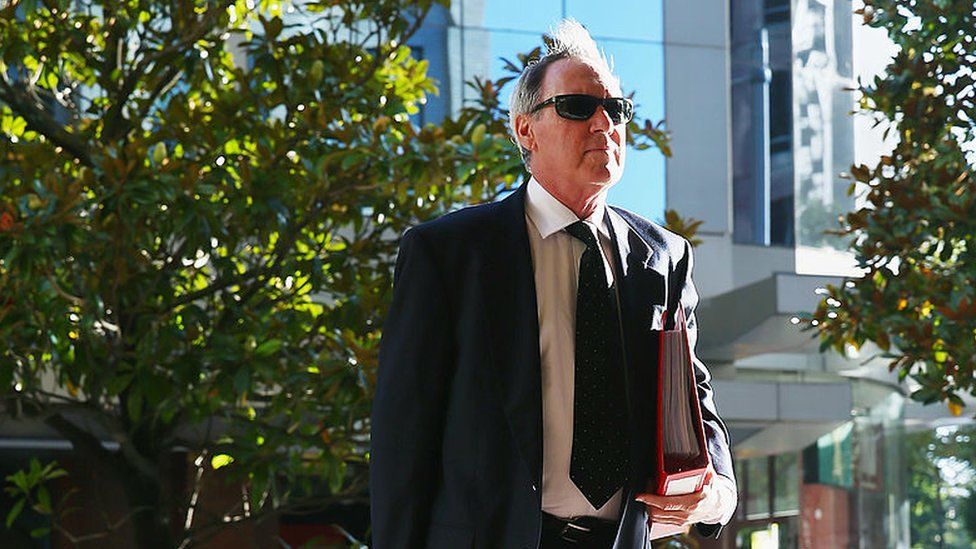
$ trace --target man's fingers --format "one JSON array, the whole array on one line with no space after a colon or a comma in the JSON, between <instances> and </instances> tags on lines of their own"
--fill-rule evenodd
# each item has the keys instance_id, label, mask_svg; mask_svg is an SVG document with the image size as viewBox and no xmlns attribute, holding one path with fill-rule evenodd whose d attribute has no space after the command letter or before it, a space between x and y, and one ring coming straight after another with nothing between
<instances>
[{"instance_id":1,"label":"man's fingers","mask_svg":"<svg viewBox=\"0 0 976 549\"><path fill-rule=\"evenodd\" d=\"M649 518L654 522L678 522L682 524L688 522L690 518L689 513L685 512L676 513L662 512L657 511L655 512L649 513Z\"/></svg>"},{"instance_id":2,"label":"man's fingers","mask_svg":"<svg viewBox=\"0 0 976 549\"><path fill-rule=\"evenodd\" d=\"M636 494L635 499L647 504L648 520L653 523L684 525L697 522L712 520L714 513L707 501L714 495L711 483L706 483L701 491L690 494L668 496L664 496L652 493L646 493Z\"/></svg>"},{"instance_id":3,"label":"man's fingers","mask_svg":"<svg viewBox=\"0 0 976 549\"><path fill-rule=\"evenodd\" d=\"M690 509L695 507L704 497L704 492L697 492L691 494L672 496L664 496L646 493L635 496L635 499L655 508L663 510L669 510Z\"/></svg>"},{"instance_id":4,"label":"man's fingers","mask_svg":"<svg viewBox=\"0 0 976 549\"><path fill-rule=\"evenodd\" d=\"M656 515L650 516L649 514L648 521L650 523L665 524L683 526L690 522L687 517L676 515Z\"/></svg>"},{"instance_id":5,"label":"man's fingers","mask_svg":"<svg viewBox=\"0 0 976 549\"><path fill-rule=\"evenodd\" d=\"M670 503L666 502L651 502L646 504L650 507L659 511L687 511L693 507L685 504Z\"/></svg>"},{"instance_id":6,"label":"man's fingers","mask_svg":"<svg viewBox=\"0 0 976 549\"><path fill-rule=\"evenodd\" d=\"M678 526L684 526L687 524L685 521L669 520L654 520L650 522L653 524L664 524Z\"/></svg>"}]
</instances>

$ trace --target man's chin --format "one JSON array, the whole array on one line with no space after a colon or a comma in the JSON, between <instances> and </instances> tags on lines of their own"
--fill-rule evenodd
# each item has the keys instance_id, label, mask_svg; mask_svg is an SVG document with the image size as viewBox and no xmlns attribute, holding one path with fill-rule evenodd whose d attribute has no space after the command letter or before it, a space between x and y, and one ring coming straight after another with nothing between
<instances>
[{"instance_id":1,"label":"man's chin","mask_svg":"<svg viewBox=\"0 0 976 549\"><path fill-rule=\"evenodd\" d=\"M621 177L623 171L615 166L605 166L593 170L590 175L590 180L593 184L606 187L615 184Z\"/></svg>"}]
</instances>

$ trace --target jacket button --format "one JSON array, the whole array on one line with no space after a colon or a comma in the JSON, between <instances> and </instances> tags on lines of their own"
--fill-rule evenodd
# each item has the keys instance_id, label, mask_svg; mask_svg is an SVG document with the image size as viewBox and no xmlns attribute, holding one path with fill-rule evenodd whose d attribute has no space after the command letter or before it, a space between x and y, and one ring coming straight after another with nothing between
<instances>
[{"instance_id":1,"label":"jacket button","mask_svg":"<svg viewBox=\"0 0 976 549\"><path fill-rule=\"evenodd\" d=\"M537 487L534 483L532 486L533 491L537 491Z\"/></svg>"}]
</instances>

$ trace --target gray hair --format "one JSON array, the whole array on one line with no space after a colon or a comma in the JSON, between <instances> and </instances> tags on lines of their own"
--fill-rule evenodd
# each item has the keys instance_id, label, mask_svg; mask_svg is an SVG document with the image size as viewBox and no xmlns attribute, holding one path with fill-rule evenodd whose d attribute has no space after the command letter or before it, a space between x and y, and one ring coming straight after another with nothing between
<instances>
[{"instance_id":1,"label":"gray hair","mask_svg":"<svg viewBox=\"0 0 976 549\"><path fill-rule=\"evenodd\" d=\"M612 73L612 60L608 60L583 25L574 19L568 18L559 22L549 35L544 37L547 51L540 59L528 63L517 80L509 102L509 125L513 141L519 149L526 168L530 168L531 152L522 147L517 138L515 127L515 120L518 115L527 114L541 100L539 93L548 67L556 61L569 58L584 62L605 75L619 86L619 80Z\"/></svg>"}]
</instances>

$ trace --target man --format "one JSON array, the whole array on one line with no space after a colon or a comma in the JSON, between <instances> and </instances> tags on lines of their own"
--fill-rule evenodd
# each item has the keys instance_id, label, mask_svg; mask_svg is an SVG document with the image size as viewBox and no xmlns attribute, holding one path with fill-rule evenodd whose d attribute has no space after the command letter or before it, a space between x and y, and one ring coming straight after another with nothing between
<instances>
[{"instance_id":1,"label":"man","mask_svg":"<svg viewBox=\"0 0 976 549\"><path fill-rule=\"evenodd\" d=\"M711 463L704 490L691 496L654 496L655 393L659 329L683 306L692 347L697 333L693 312L698 299L691 280L691 249L686 240L630 212L605 205L607 190L620 179L624 163L625 128L633 109L587 31L575 21L563 21L552 35L548 54L521 74L511 100L510 124L532 178L504 200L463 209L407 231L402 238L395 276L393 303L384 327L372 423L370 476L373 548L547 548L570 547L634 549L649 547L648 523L697 524L699 533L716 536L735 509L736 495L728 434L714 407L707 369L695 359L696 377Z\"/></svg>"}]
</instances>

